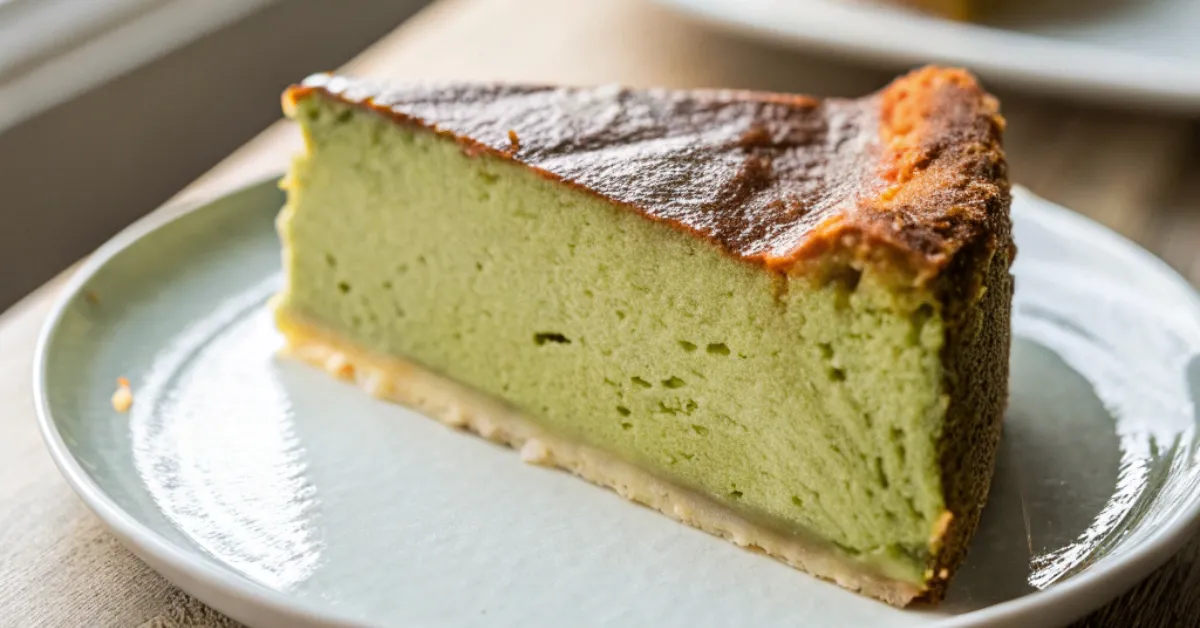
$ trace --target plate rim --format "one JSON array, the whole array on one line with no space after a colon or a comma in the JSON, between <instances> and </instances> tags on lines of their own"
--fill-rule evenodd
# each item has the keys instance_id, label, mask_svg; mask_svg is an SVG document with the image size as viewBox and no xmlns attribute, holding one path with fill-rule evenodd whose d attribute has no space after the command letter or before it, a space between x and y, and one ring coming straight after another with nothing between
<instances>
[{"instance_id":1,"label":"plate rim","mask_svg":"<svg viewBox=\"0 0 1200 628\"><path fill-rule=\"evenodd\" d=\"M978 24L957 22L891 7L872 7L865 3L842 6L818 0L830 14L823 19L779 22L768 18L767 13L785 5L773 0L653 0L656 4L725 30L772 41L789 47L840 53L893 68L928 64L961 65L976 72L987 81L1056 94L1064 98L1109 104L1118 103L1140 109L1195 115L1200 113L1200 63L1174 56L1149 54ZM846 25L855 14L870 16L868 34L857 21L853 29ZM875 36L886 22L889 28L900 27L903 37ZM1015 57L1003 53L1011 48L1014 41L1030 52ZM1035 60L1047 58L1057 59L1052 65ZM920 50L908 42L922 41ZM973 43L970 47L959 45L964 39ZM804 9L788 5L793 12Z\"/></svg>"},{"instance_id":2,"label":"plate rim","mask_svg":"<svg viewBox=\"0 0 1200 628\"><path fill-rule=\"evenodd\" d=\"M251 621L253 617L202 591L201 586L211 588L229 599L250 600L283 618L330 625L352 625L350 618L331 613L326 609L286 595L244 577L226 567L211 564L197 553L171 541L122 508L96 482L71 453L51 413L47 382L47 361L51 343L70 305L91 279L119 254L144 238L207 207L235 196L254 193L267 186L277 186L284 175L277 173L202 198L167 204L127 226L93 252L71 276L55 296L54 303L39 333L33 361L33 383L34 403L40 432L53 461L72 489L84 503L127 548L166 578L159 565L165 565L170 571L191 576L200 586L183 586L171 578L172 583L216 609L243 623Z\"/></svg>"},{"instance_id":3,"label":"plate rim","mask_svg":"<svg viewBox=\"0 0 1200 628\"><path fill-rule=\"evenodd\" d=\"M255 603L274 616L321 625L353 625L356 620L272 589L204 558L197 552L170 541L117 504L72 455L51 413L46 371L51 344L71 304L94 276L118 255L142 239L205 208L236 196L253 194L268 185L277 186L282 174L276 174L199 199L169 204L126 227L93 252L57 293L52 307L39 332L33 363L33 395L39 430L54 463L71 488L127 548L189 594L240 621L251 622L259 611L228 603L228 599ZM1066 607L1073 618L1100 607L1139 583L1195 534L1200 518L1200 491L1193 492L1173 520L1121 555L1104 559L1105 568L1086 571L1039 591L964 614L932 618L931 626L944 628L992 625L996 621L1012 622L1033 619ZM1115 247L1152 268L1186 295L1200 313L1200 292L1162 260L1125 237L1084 216L1039 197L1022 186L1013 185L1013 193L1044 218L1109 247Z\"/></svg>"}]
</instances>

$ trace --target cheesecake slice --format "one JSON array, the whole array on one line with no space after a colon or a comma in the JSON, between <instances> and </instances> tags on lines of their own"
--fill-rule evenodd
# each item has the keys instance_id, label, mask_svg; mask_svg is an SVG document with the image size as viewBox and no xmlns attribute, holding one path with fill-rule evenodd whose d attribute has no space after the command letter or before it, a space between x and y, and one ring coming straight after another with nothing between
<instances>
[{"instance_id":1,"label":"cheesecake slice","mask_svg":"<svg viewBox=\"0 0 1200 628\"><path fill-rule=\"evenodd\" d=\"M997 104L963 71L927 68L900 78L877 94L854 100L816 100L803 96L737 91L683 91L483 84L380 85L322 73L285 92L284 109L303 129L307 147L283 182L289 198L278 220L287 283L277 302L277 321L292 354L384 397L518 450L525 461L563 468L666 515L894 605L938 600L964 554L987 495L1006 398L1012 282L1009 195Z\"/></svg>"}]
</instances>

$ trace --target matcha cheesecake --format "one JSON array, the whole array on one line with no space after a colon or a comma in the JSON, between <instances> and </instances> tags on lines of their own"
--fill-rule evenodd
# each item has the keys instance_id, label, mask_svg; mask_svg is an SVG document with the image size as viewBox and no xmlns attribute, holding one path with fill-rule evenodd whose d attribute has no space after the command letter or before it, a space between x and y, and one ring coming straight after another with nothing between
<instances>
[{"instance_id":1,"label":"matcha cheesecake","mask_svg":"<svg viewBox=\"0 0 1200 628\"><path fill-rule=\"evenodd\" d=\"M279 217L286 282L275 313L291 354L391 400L519 450L521 459L570 471L668 516L894 605L938 600L964 555L988 492L1007 393L1012 246L1006 173L997 104L963 71L927 67L898 79L878 93L854 101L741 91L680 91L486 84L380 85L322 73L286 91L283 108L302 128L307 147L283 182L289 198Z\"/></svg>"}]
</instances>

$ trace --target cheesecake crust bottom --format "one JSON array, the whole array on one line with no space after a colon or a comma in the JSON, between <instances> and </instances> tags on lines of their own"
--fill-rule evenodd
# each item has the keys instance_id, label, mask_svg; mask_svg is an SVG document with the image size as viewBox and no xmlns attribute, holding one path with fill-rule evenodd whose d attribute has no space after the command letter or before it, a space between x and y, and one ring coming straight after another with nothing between
<instances>
[{"instance_id":1,"label":"cheesecake crust bottom","mask_svg":"<svg viewBox=\"0 0 1200 628\"><path fill-rule=\"evenodd\" d=\"M506 404L409 361L364 350L333 333L281 309L276 312L277 324L286 339L284 354L323 369L338 378L356 384L373 396L410 407L451 427L466 430L519 451L524 462L566 470L594 484L612 489L620 496L660 512L676 520L756 552L763 553L797 569L901 608L924 594L922 585L881 576L821 540L786 534L752 522L714 500L661 479L629 463L591 447L549 434Z\"/></svg>"}]
</instances>

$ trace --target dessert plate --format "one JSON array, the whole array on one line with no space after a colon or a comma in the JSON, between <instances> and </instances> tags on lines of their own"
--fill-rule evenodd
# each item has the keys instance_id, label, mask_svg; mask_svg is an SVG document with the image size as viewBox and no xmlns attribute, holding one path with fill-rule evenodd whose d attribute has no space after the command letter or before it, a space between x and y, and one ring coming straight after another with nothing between
<instances>
[{"instance_id":1,"label":"dessert plate","mask_svg":"<svg viewBox=\"0 0 1200 628\"><path fill-rule=\"evenodd\" d=\"M1189 0L1105 0L1101 2L1054 0L995 2L983 23L955 22L873 0L657 0L662 3L721 26L791 45L824 49L869 60L888 68L934 63L966 66L994 84L1006 83L1044 93L1195 114L1200 112L1200 2Z\"/></svg>"},{"instance_id":2,"label":"dessert plate","mask_svg":"<svg viewBox=\"0 0 1200 628\"><path fill-rule=\"evenodd\" d=\"M656 514L561 472L522 464L514 453L365 395L306 366L278 357L268 300L280 285L279 250L272 224L283 195L267 181L192 210L159 213L131 227L97 252L65 288L43 332L35 366L36 400L45 441L68 482L129 548L185 590L241 621L258 626L368 625L716 625L1055 626L1087 612L1136 583L1183 543L1200 511L1196 400L1200 393L1200 300L1188 285L1153 257L1095 224L1018 189L1014 211L1019 246L1011 402L989 505L967 561L941 607L898 610L852 594ZM117 413L110 402L118 376L131 380L134 400L128 413Z\"/></svg>"}]
</instances>

